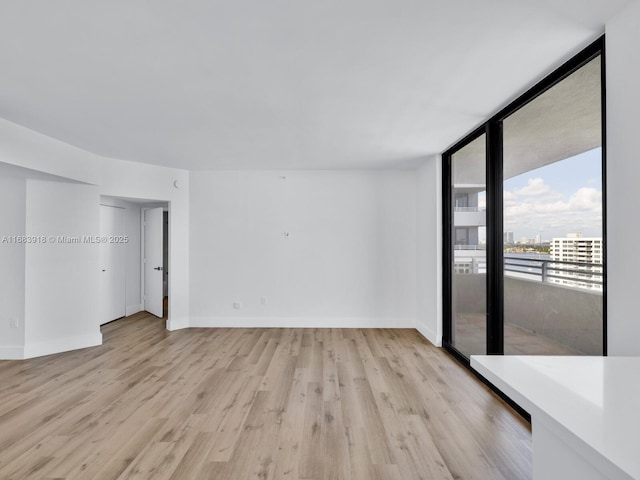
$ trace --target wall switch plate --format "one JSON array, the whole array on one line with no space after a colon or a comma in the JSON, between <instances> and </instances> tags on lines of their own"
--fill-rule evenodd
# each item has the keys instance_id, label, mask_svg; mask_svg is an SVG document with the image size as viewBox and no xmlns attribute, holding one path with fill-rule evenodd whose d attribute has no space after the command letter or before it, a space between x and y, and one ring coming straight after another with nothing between
<instances>
[{"instance_id":1,"label":"wall switch plate","mask_svg":"<svg viewBox=\"0 0 640 480\"><path fill-rule=\"evenodd\" d=\"M260 297L260 304L262 305L266 305L267 303L267 298L263 296L264 297Z\"/></svg>"},{"instance_id":2,"label":"wall switch plate","mask_svg":"<svg viewBox=\"0 0 640 480\"><path fill-rule=\"evenodd\" d=\"M236 309L241 309L242 307L242 303L240 301L237 301L233 302L233 308Z\"/></svg>"}]
</instances>

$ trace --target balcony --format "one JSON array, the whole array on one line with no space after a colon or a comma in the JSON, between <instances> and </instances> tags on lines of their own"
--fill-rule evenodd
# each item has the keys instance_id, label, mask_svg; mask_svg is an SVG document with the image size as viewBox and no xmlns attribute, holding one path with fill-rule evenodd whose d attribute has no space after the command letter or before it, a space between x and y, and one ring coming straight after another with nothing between
<instances>
[{"instance_id":1,"label":"balcony","mask_svg":"<svg viewBox=\"0 0 640 480\"><path fill-rule=\"evenodd\" d=\"M513 259L505 258L504 309L505 313L504 338L505 354L538 355L602 355L603 337L602 265L544 260ZM454 345L464 353L485 353L486 300L485 295L486 275L481 273L462 274L454 275L455 329Z\"/></svg>"},{"instance_id":2,"label":"balcony","mask_svg":"<svg viewBox=\"0 0 640 480\"><path fill-rule=\"evenodd\" d=\"M454 207L454 224L458 227L478 227L486 225L486 209L483 207Z\"/></svg>"}]
</instances>

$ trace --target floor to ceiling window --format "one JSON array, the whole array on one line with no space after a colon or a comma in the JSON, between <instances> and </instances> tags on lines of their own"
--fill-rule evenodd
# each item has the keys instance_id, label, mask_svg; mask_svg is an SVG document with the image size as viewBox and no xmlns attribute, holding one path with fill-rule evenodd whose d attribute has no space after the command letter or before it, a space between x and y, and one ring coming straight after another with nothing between
<instances>
[{"instance_id":1,"label":"floor to ceiling window","mask_svg":"<svg viewBox=\"0 0 640 480\"><path fill-rule=\"evenodd\" d=\"M486 168L486 135L482 134L452 155L451 164L451 193L453 197L452 214L452 236L453 258L451 274L451 344L465 355L486 353L485 331L486 309Z\"/></svg>"},{"instance_id":2,"label":"floor to ceiling window","mask_svg":"<svg viewBox=\"0 0 640 480\"><path fill-rule=\"evenodd\" d=\"M472 354L575 355L600 355L606 352L606 283L604 201L604 109L603 52L604 39L600 39L499 113L444 154L444 287L445 294L444 345L464 361Z\"/></svg>"}]
</instances>

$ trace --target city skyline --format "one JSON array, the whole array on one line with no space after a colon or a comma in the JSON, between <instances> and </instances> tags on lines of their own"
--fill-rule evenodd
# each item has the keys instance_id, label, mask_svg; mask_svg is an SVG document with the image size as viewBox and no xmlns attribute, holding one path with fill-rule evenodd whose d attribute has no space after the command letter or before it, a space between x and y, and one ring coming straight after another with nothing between
<instances>
[{"instance_id":1,"label":"city skyline","mask_svg":"<svg viewBox=\"0 0 640 480\"><path fill-rule=\"evenodd\" d=\"M564 235L560 236L556 236L549 238L544 238L539 234L532 237L526 237L516 238L514 232L510 231L505 231L503 234L503 243L506 245L531 244L547 244L551 242L555 239L564 239L568 238L579 239L591 239L595 238L598 239L603 237L601 236L587 236L582 234L582 232L568 232ZM483 243L486 239L482 239Z\"/></svg>"}]
</instances>

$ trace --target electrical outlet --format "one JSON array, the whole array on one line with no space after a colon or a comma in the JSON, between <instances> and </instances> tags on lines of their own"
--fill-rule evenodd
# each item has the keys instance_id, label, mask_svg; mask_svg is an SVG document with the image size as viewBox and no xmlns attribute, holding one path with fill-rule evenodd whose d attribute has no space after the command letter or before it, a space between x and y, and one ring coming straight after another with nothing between
<instances>
[{"instance_id":1,"label":"electrical outlet","mask_svg":"<svg viewBox=\"0 0 640 480\"><path fill-rule=\"evenodd\" d=\"M19 328L19 318L17 317L13 317L9 319L9 323L11 328Z\"/></svg>"},{"instance_id":2,"label":"electrical outlet","mask_svg":"<svg viewBox=\"0 0 640 480\"><path fill-rule=\"evenodd\" d=\"M233 308L236 309L241 309L242 307L242 303L240 301L237 301L233 302Z\"/></svg>"},{"instance_id":3,"label":"electrical outlet","mask_svg":"<svg viewBox=\"0 0 640 480\"><path fill-rule=\"evenodd\" d=\"M264 296L263 295L260 299L260 304L264 306L265 305L267 304L267 298Z\"/></svg>"}]
</instances>

